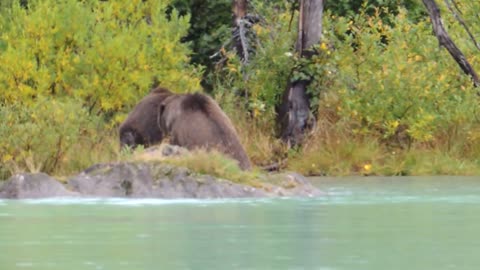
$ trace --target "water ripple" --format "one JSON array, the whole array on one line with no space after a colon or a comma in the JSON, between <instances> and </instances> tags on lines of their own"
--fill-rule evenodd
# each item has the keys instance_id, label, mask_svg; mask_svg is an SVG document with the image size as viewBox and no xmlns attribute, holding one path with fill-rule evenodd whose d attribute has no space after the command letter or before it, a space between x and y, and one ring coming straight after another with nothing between
<instances>
[{"instance_id":1,"label":"water ripple","mask_svg":"<svg viewBox=\"0 0 480 270\"><path fill-rule=\"evenodd\" d=\"M380 204L395 204L418 203L440 203L463 204L476 204L480 203L480 195L454 195L446 196L430 195L426 196L410 195L392 195L374 196L370 195L356 196L329 196L324 198L320 198L319 201L320 204L329 205L333 204L334 205L342 204L349 205L357 205Z\"/></svg>"},{"instance_id":2,"label":"water ripple","mask_svg":"<svg viewBox=\"0 0 480 270\"><path fill-rule=\"evenodd\" d=\"M128 207L155 206L160 205L193 205L201 207L206 207L210 205L227 204L239 204L251 206L259 206L267 204L289 203L294 202L307 205L311 204L330 205L354 205L377 204L430 203L474 204L480 204L480 194L452 194L435 192L435 190L423 193L404 194L406 192L387 190L373 190L368 191L362 190L352 190L341 188L329 188L325 196L314 198L250 198L228 199L157 199L153 198L143 199L115 198L59 198L37 199L15 200L6 200L2 202L3 205L14 204L41 205L106 205ZM0 212L0 217L8 216L11 214Z\"/></svg>"},{"instance_id":3,"label":"water ripple","mask_svg":"<svg viewBox=\"0 0 480 270\"><path fill-rule=\"evenodd\" d=\"M119 198L49 198L45 199L29 199L13 201L9 202L16 203L31 204L36 205L36 204L59 205L105 205L128 206L162 205L183 204L190 204L201 205L238 203L255 205L258 204L270 203L276 200L274 199L263 199L265 198L258 199L254 198L226 199L161 199L151 198L141 199Z\"/></svg>"}]
</instances>

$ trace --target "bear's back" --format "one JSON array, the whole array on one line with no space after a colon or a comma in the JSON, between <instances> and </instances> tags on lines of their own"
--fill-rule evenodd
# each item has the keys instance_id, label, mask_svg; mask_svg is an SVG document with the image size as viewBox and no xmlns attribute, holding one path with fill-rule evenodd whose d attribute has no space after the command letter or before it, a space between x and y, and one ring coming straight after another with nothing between
<instances>
[{"instance_id":1,"label":"bear's back","mask_svg":"<svg viewBox=\"0 0 480 270\"><path fill-rule=\"evenodd\" d=\"M182 109L182 117L177 117L171 128L172 134L172 143L180 145L190 149L202 148L207 149L216 149L234 158L239 161L242 168L250 168L250 162L240 141L234 127L228 117L213 99L203 94L186 94L181 97L180 105Z\"/></svg>"}]
</instances>

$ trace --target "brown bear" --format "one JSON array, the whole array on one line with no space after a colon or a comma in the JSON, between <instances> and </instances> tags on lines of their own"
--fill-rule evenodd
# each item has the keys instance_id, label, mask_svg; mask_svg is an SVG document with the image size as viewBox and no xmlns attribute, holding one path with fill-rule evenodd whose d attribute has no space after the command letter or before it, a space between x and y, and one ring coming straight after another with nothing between
<instances>
[{"instance_id":1,"label":"brown bear","mask_svg":"<svg viewBox=\"0 0 480 270\"><path fill-rule=\"evenodd\" d=\"M208 150L215 149L237 160L241 169L251 169L251 163L230 120L213 99L203 94L198 93L192 94L175 94L164 88L159 87L151 91L134 109L120 128L120 140L122 145L134 147L140 144L147 146L161 141L163 137L169 135L171 144L181 146L191 150L201 148Z\"/></svg>"},{"instance_id":2,"label":"brown bear","mask_svg":"<svg viewBox=\"0 0 480 270\"><path fill-rule=\"evenodd\" d=\"M166 98L166 92L159 92L158 89L154 89L138 103L130 113L125 121L120 126L120 142L122 149L126 146L134 148L140 145L147 147L159 142L162 140L164 135L161 131L158 125L160 115L159 114L161 102Z\"/></svg>"}]
</instances>

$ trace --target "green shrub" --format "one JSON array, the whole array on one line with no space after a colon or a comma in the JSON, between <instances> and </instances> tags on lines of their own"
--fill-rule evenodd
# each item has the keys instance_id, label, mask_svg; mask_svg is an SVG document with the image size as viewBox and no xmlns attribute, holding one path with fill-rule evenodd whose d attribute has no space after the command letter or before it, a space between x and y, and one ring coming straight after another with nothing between
<instances>
[{"instance_id":1,"label":"green shrub","mask_svg":"<svg viewBox=\"0 0 480 270\"><path fill-rule=\"evenodd\" d=\"M432 141L439 132L454 127L460 127L476 121L478 101L476 93L468 76L464 75L444 48L439 47L436 37L432 35L431 24L426 20L413 24L406 18L406 10L400 10L399 14L390 18L396 24L393 28L383 23L379 11L372 17L361 12L352 22L346 18L330 16L328 28L333 29L326 40L336 49L332 50L325 46L320 46L321 55L311 61L313 73L309 75L315 79L309 90L317 96L324 97L320 104L325 107L333 107L341 117L351 122L355 132L362 134L377 134L385 138L394 135L401 128L405 128L409 136L415 140L424 142ZM331 88L325 92L321 87L328 84ZM336 97L328 100L328 95Z\"/></svg>"},{"instance_id":2,"label":"green shrub","mask_svg":"<svg viewBox=\"0 0 480 270\"><path fill-rule=\"evenodd\" d=\"M289 22L291 15L287 8L281 9L272 9L273 6L278 4L261 1L253 1L253 5L258 13L265 17L265 22L253 25L253 29L258 39L253 43L257 43L255 54L251 56L251 60L248 65L242 65L236 53L232 51L226 53L227 62L221 69L217 71L215 82L215 91L222 96L226 93L241 93L246 99L247 108L252 112L254 117L259 117L272 119L274 115L274 110L287 84L290 73L295 64L293 60L293 48L296 36L295 23L292 24L292 30L289 32Z\"/></svg>"},{"instance_id":3,"label":"green shrub","mask_svg":"<svg viewBox=\"0 0 480 270\"><path fill-rule=\"evenodd\" d=\"M445 48L439 47L437 38L433 35L431 23L428 18L412 23L406 10L400 9L398 14L384 14L378 8L371 16L364 11L352 17L339 17L327 12L324 19L325 36L317 48L319 54L310 60L299 61L302 66L295 75L313 78L308 90L317 99L312 102L313 109L318 109L318 121L315 131L298 154L289 156L289 168L311 174L421 175L428 174L478 174L480 126L478 119L478 96L469 77L462 72ZM464 30L449 12L442 12L445 23L452 38L461 49L475 69L480 69L478 51ZM476 15L466 10L463 15L473 29L477 29L480 25L472 19ZM469 3L470 8L479 4ZM392 24L384 23L385 18ZM460 5L463 11L466 5Z\"/></svg>"},{"instance_id":4,"label":"green shrub","mask_svg":"<svg viewBox=\"0 0 480 270\"><path fill-rule=\"evenodd\" d=\"M18 102L29 103L39 96L72 97L82 101L83 105L91 112L109 114L132 107L148 90L153 78L156 77L161 84L177 91L191 91L199 86L200 70L188 64L190 51L186 44L181 44L180 39L187 33L189 16L179 17L176 11L167 19L165 13L169 1L143 1L139 0L125 1L31 0L27 10L16 2L8 9L4 10L4 14L0 19L0 85L3 94L0 98L0 103L11 104Z\"/></svg>"},{"instance_id":5,"label":"green shrub","mask_svg":"<svg viewBox=\"0 0 480 270\"><path fill-rule=\"evenodd\" d=\"M357 0L338 0L336 1L325 1L325 9L335 16L348 17L355 16L362 8L369 16L374 15L377 9L384 9L389 10L389 13L397 14L402 9L408 10L408 18L414 21L420 20L428 16L421 1L415 0L365 0L361 1ZM391 22L387 13L381 17L389 22Z\"/></svg>"},{"instance_id":6,"label":"green shrub","mask_svg":"<svg viewBox=\"0 0 480 270\"><path fill-rule=\"evenodd\" d=\"M210 56L217 52L220 48L231 36L232 14L232 0L226 0L207 1L201 0L173 0L172 5L183 15L190 14L190 27L187 34L184 38L184 42L191 42L193 52L192 57L192 63L199 64L209 67L213 66Z\"/></svg>"},{"instance_id":7,"label":"green shrub","mask_svg":"<svg viewBox=\"0 0 480 270\"><path fill-rule=\"evenodd\" d=\"M40 98L28 106L17 104L0 106L0 149L0 166L5 177L7 172L12 173L23 171L57 173L61 167L65 173L66 163L71 163L73 159L82 160L88 151L101 151L105 149L92 149L93 144L84 144L85 137L92 141L100 137L99 127L104 124L100 117L89 115L87 110L78 103L71 100L60 101L49 98Z\"/></svg>"},{"instance_id":8,"label":"green shrub","mask_svg":"<svg viewBox=\"0 0 480 270\"><path fill-rule=\"evenodd\" d=\"M180 16L174 9L167 20L166 11L170 1L150 1L134 0L130 1L70 0L29 0L27 9L17 1L2 2L0 22L0 87L2 91L0 98L0 173L4 178L12 172L23 171L38 171L65 175L77 172L96 162L112 160L118 158L118 142L116 125L149 89L154 77L161 84L178 92L192 91L199 86L201 69L189 64L190 49L187 44L181 44L180 39L187 33L189 16Z\"/></svg>"}]
</instances>

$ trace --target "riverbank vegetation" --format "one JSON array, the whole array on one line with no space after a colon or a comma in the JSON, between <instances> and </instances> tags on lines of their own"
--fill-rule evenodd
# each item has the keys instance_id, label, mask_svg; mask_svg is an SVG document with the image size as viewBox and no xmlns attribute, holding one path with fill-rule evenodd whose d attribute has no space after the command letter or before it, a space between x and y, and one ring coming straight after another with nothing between
<instances>
[{"instance_id":1,"label":"riverbank vegetation","mask_svg":"<svg viewBox=\"0 0 480 270\"><path fill-rule=\"evenodd\" d=\"M244 65L234 50L230 50L231 1L226 0L202 6L187 0L165 1L31 0L27 8L17 0L0 7L0 179L18 171L42 171L57 175L69 175L82 170L95 163L121 160L123 155L119 149L117 129L130 110L148 91L154 80L175 92L191 92L203 89L213 96L232 119L253 163L260 167L276 163L284 170L293 170L310 175L423 175L440 174L471 175L480 173L480 133L478 91L432 33L432 26L423 5L414 1L368 1L359 6L345 0L326 6L323 23L324 34L316 49L319 54L308 60L301 59L294 53L296 13L291 11L292 0L251 1L252 11L260 18L251 27L253 49L248 65ZM295 78L302 77L313 79L308 89L311 99L311 109L317 120L302 146L289 148L276 137L276 109L292 69ZM480 69L479 49L446 6L442 6L442 16L450 35L476 70ZM475 13L480 7L475 1L455 1L463 20L473 33L480 33L480 21ZM209 20L215 20L214 27L199 23L210 13Z\"/></svg>"}]
</instances>

